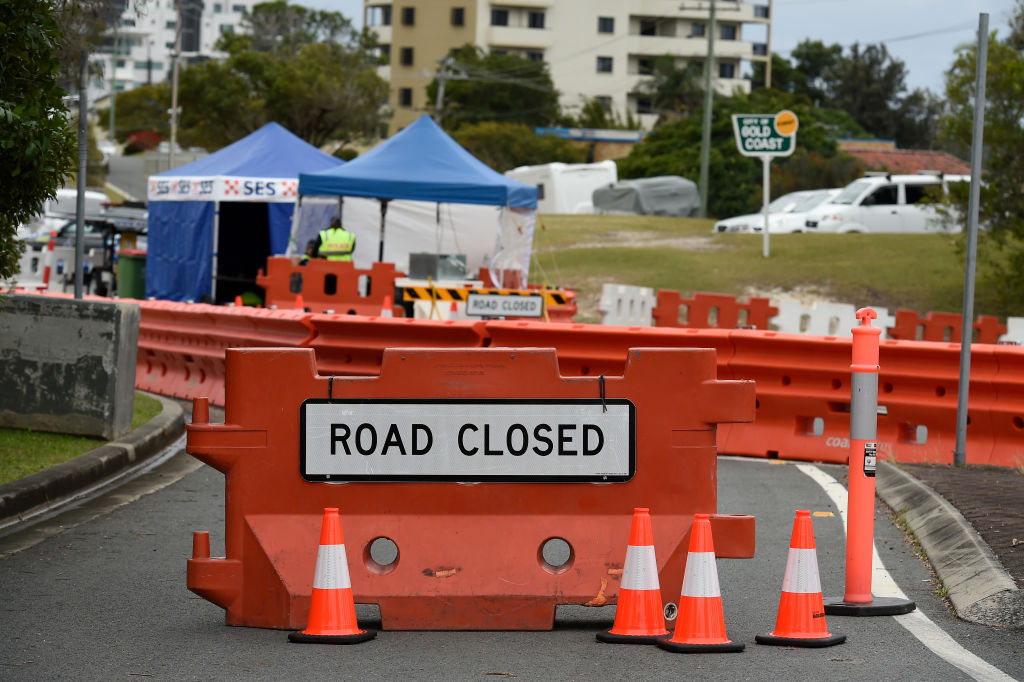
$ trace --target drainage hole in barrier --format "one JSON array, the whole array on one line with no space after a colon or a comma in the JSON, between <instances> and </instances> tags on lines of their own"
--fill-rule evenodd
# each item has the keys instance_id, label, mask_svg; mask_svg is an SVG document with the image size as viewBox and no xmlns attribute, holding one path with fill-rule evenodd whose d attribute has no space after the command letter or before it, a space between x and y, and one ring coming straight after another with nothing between
<instances>
[{"instance_id":1,"label":"drainage hole in barrier","mask_svg":"<svg viewBox=\"0 0 1024 682\"><path fill-rule=\"evenodd\" d=\"M570 570L574 561L574 552L572 547L565 539L558 537L551 537L543 542L538 551L538 559L542 568L550 574L560 574Z\"/></svg>"},{"instance_id":2,"label":"drainage hole in barrier","mask_svg":"<svg viewBox=\"0 0 1024 682\"><path fill-rule=\"evenodd\" d=\"M831 386L833 390L837 390L841 388L842 386L842 381L839 379L832 379L831 384Z\"/></svg>"},{"instance_id":3,"label":"drainage hole in barrier","mask_svg":"<svg viewBox=\"0 0 1024 682\"><path fill-rule=\"evenodd\" d=\"M885 393L891 393L894 389L893 384L888 382L884 382L882 387L882 391Z\"/></svg>"},{"instance_id":4,"label":"drainage hole in barrier","mask_svg":"<svg viewBox=\"0 0 1024 682\"><path fill-rule=\"evenodd\" d=\"M1019 430L1024 430L1024 419L1020 416L1014 416L1013 421L1013 426Z\"/></svg>"},{"instance_id":5,"label":"drainage hole in barrier","mask_svg":"<svg viewBox=\"0 0 1024 682\"><path fill-rule=\"evenodd\" d=\"M396 543L388 537L377 537L364 548L364 562L368 570L379 575L389 574L397 567L400 554Z\"/></svg>"},{"instance_id":6,"label":"drainage hole in barrier","mask_svg":"<svg viewBox=\"0 0 1024 682\"><path fill-rule=\"evenodd\" d=\"M791 377L785 375L781 377L781 382L783 386L787 386L791 384Z\"/></svg>"},{"instance_id":7,"label":"drainage hole in barrier","mask_svg":"<svg viewBox=\"0 0 1024 682\"><path fill-rule=\"evenodd\" d=\"M937 397L943 397L946 393L946 389L942 386L937 386L935 390L935 393Z\"/></svg>"}]
</instances>

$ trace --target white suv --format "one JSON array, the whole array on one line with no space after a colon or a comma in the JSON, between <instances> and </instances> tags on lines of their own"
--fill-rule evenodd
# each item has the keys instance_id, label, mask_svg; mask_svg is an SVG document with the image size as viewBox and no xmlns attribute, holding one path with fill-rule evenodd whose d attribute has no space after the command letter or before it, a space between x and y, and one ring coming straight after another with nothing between
<instances>
[{"instance_id":1,"label":"white suv","mask_svg":"<svg viewBox=\"0 0 1024 682\"><path fill-rule=\"evenodd\" d=\"M893 175L886 173L870 173L848 185L836 196L808 214L805 224L807 232L838 233L864 232L869 233L930 233L961 230L956 224L947 229L941 222L934 207L923 201L929 187L941 187L944 191L950 182L969 182L969 176L922 173L914 175Z\"/></svg>"}]
</instances>

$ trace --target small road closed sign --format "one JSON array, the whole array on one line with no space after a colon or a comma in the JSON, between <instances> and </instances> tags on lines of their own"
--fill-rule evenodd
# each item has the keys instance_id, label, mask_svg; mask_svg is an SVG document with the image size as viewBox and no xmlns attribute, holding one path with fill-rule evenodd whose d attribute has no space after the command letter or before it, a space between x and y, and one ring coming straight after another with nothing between
<instances>
[{"instance_id":1,"label":"small road closed sign","mask_svg":"<svg viewBox=\"0 0 1024 682\"><path fill-rule=\"evenodd\" d=\"M734 114L732 118L735 137L738 149L742 155L759 157L772 156L787 156L792 154L795 148L798 125L798 118L792 111L785 110L775 114Z\"/></svg>"},{"instance_id":2,"label":"small road closed sign","mask_svg":"<svg viewBox=\"0 0 1024 682\"><path fill-rule=\"evenodd\" d=\"M542 318L544 310L544 298L541 293L531 294L509 293L479 293L469 292L466 303L466 314L474 316L495 317L517 317Z\"/></svg>"}]
</instances>

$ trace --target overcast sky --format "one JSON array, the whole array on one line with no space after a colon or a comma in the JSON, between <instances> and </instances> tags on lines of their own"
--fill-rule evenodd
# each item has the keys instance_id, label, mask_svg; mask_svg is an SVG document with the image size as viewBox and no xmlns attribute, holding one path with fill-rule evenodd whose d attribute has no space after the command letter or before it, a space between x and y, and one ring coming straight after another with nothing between
<instances>
[{"instance_id":1,"label":"overcast sky","mask_svg":"<svg viewBox=\"0 0 1024 682\"><path fill-rule=\"evenodd\" d=\"M956 48L962 44L975 44L979 13L989 13L990 29L997 29L1004 38L1015 0L774 0L772 50L788 58L789 51L806 38L847 46L859 41L861 45L884 42L891 54L905 63L908 70L907 85L909 89L928 88L940 94L944 91L943 74L952 64ZM295 4L340 11L361 25L363 0L291 0ZM764 31L749 25L745 30L744 39L760 42L765 40Z\"/></svg>"}]
</instances>

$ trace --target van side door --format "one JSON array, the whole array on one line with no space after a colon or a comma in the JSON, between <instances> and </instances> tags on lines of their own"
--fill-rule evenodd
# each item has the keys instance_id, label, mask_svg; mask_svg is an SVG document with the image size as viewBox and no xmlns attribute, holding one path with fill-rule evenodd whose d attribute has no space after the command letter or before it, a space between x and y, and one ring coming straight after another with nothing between
<instances>
[{"instance_id":1,"label":"van side door","mask_svg":"<svg viewBox=\"0 0 1024 682\"><path fill-rule=\"evenodd\" d=\"M899 203L899 188L897 184L885 184L879 186L861 200L860 211L860 222L867 232L901 232L904 228Z\"/></svg>"},{"instance_id":2,"label":"van side door","mask_svg":"<svg viewBox=\"0 0 1024 682\"><path fill-rule=\"evenodd\" d=\"M901 208L903 215L904 231L910 233L936 232L940 230L940 224L938 220L938 214L933 204L926 200L926 196L930 193L928 188L940 188L940 183L907 182L904 186L905 205Z\"/></svg>"}]
</instances>

